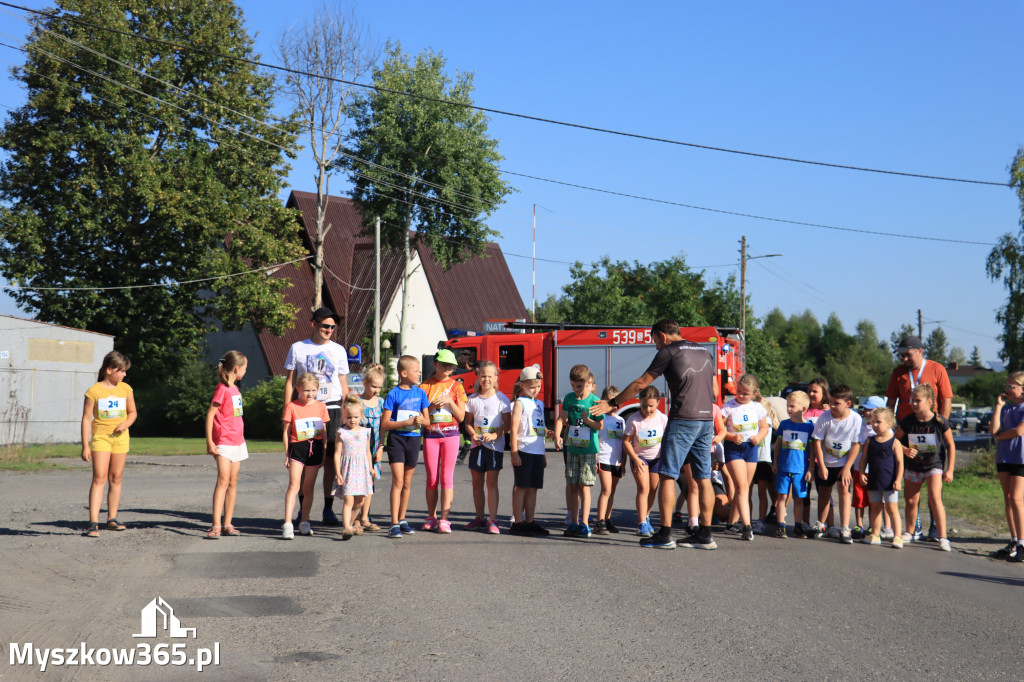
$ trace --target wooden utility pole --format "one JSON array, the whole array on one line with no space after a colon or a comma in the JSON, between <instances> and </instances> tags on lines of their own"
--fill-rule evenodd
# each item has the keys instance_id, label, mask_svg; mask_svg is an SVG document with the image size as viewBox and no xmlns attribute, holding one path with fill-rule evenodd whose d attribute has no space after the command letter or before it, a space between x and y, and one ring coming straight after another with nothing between
<instances>
[{"instance_id":1,"label":"wooden utility pole","mask_svg":"<svg viewBox=\"0 0 1024 682\"><path fill-rule=\"evenodd\" d=\"M744 340L745 338L746 296L746 278L747 256L747 246L746 237L742 236L740 241L741 245L740 253L741 259L740 263L741 267L741 330Z\"/></svg>"}]
</instances>

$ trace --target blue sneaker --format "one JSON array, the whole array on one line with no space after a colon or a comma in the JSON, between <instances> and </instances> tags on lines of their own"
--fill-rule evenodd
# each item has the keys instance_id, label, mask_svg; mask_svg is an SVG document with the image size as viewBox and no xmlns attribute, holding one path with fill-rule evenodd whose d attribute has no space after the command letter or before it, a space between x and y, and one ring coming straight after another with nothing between
<instances>
[{"instance_id":1,"label":"blue sneaker","mask_svg":"<svg viewBox=\"0 0 1024 682\"><path fill-rule=\"evenodd\" d=\"M637 530L636 535L643 538L650 538L654 534L652 527L648 521L644 520L640 525Z\"/></svg>"},{"instance_id":2,"label":"blue sneaker","mask_svg":"<svg viewBox=\"0 0 1024 682\"><path fill-rule=\"evenodd\" d=\"M658 532L650 537L644 538L640 540L640 546L644 548L672 549L676 549L676 544L671 535L663 536Z\"/></svg>"},{"instance_id":3,"label":"blue sneaker","mask_svg":"<svg viewBox=\"0 0 1024 682\"><path fill-rule=\"evenodd\" d=\"M577 532L577 537L588 538L592 536L592 531L589 525L581 523L576 526Z\"/></svg>"},{"instance_id":4,"label":"blue sneaker","mask_svg":"<svg viewBox=\"0 0 1024 682\"><path fill-rule=\"evenodd\" d=\"M391 526L387 537L392 538L399 539L403 537L400 525L396 524Z\"/></svg>"},{"instance_id":5,"label":"blue sneaker","mask_svg":"<svg viewBox=\"0 0 1024 682\"><path fill-rule=\"evenodd\" d=\"M415 532L406 520L402 519L399 523L401 533L406 534L414 534Z\"/></svg>"}]
</instances>

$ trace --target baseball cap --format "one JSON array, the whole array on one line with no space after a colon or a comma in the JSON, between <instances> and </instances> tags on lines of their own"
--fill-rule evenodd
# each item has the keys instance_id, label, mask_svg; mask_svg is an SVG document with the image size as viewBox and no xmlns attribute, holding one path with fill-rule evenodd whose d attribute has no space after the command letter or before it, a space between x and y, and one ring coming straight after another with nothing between
<instances>
[{"instance_id":1,"label":"baseball cap","mask_svg":"<svg viewBox=\"0 0 1024 682\"><path fill-rule=\"evenodd\" d=\"M911 335L903 338L900 345L895 352L900 353L904 353L912 349L923 349L924 346L920 337Z\"/></svg>"},{"instance_id":2,"label":"baseball cap","mask_svg":"<svg viewBox=\"0 0 1024 682\"><path fill-rule=\"evenodd\" d=\"M321 307L314 312L312 316L312 321L321 322L325 319L329 318L338 319L334 312L330 309L326 307Z\"/></svg>"},{"instance_id":3,"label":"baseball cap","mask_svg":"<svg viewBox=\"0 0 1024 682\"><path fill-rule=\"evenodd\" d=\"M449 349L445 348L438 351L435 355L434 362L437 362L455 365L458 363L455 354Z\"/></svg>"},{"instance_id":4,"label":"baseball cap","mask_svg":"<svg viewBox=\"0 0 1024 682\"><path fill-rule=\"evenodd\" d=\"M543 377L539 365L533 365L524 368L521 372L520 377L520 381L530 381L539 379L543 379Z\"/></svg>"},{"instance_id":5,"label":"baseball cap","mask_svg":"<svg viewBox=\"0 0 1024 682\"><path fill-rule=\"evenodd\" d=\"M886 407L886 401L882 397L876 396L869 396L860 407L863 409L867 409L872 410L877 408Z\"/></svg>"}]
</instances>

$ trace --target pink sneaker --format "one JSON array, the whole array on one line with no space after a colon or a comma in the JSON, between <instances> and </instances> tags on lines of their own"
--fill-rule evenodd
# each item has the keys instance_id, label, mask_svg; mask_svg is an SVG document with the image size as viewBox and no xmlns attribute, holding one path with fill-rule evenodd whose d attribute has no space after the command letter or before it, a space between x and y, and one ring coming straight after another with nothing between
<instances>
[{"instance_id":1,"label":"pink sneaker","mask_svg":"<svg viewBox=\"0 0 1024 682\"><path fill-rule=\"evenodd\" d=\"M449 520L445 519L440 519L439 523L438 533L451 533L452 529Z\"/></svg>"},{"instance_id":2,"label":"pink sneaker","mask_svg":"<svg viewBox=\"0 0 1024 682\"><path fill-rule=\"evenodd\" d=\"M498 526L494 521L490 521L488 525L487 532L490 534L500 534L500 530Z\"/></svg>"},{"instance_id":3,"label":"pink sneaker","mask_svg":"<svg viewBox=\"0 0 1024 682\"><path fill-rule=\"evenodd\" d=\"M422 526L422 531L430 531L438 529L438 519L435 517L428 517L425 521Z\"/></svg>"},{"instance_id":4,"label":"pink sneaker","mask_svg":"<svg viewBox=\"0 0 1024 682\"><path fill-rule=\"evenodd\" d=\"M482 529L485 525L485 521L477 516L470 522L464 526L464 530L469 531L474 531Z\"/></svg>"}]
</instances>

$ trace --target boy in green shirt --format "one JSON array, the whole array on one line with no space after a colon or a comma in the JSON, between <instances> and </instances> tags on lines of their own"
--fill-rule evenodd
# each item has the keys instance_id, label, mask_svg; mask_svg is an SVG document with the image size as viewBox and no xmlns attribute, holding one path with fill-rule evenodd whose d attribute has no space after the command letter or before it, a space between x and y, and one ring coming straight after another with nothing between
<instances>
[{"instance_id":1,"label":"boy in green shirt","mask_svg":"<svg viewBox=\"0 0 1024 682\"><path fill-rule=\"evenodd\" d=\"M554 429L556 449L562 449L562 428L567 425L568 431L566 440L567 452L565 474L569 489L568 503L571 522L566 532L569 537L590 537L591 530L588 524L591 501L590 489L597 481L597 454L599 450L598 433L602 426L603 417L592 418L588 410L600 400L592 392L595 387L593 376L587 365L577 364L570 370L570 382L574 390L563 398L560 412ZM576 522L582 510L582 524Z\"/></svg>"}]
</instances>

